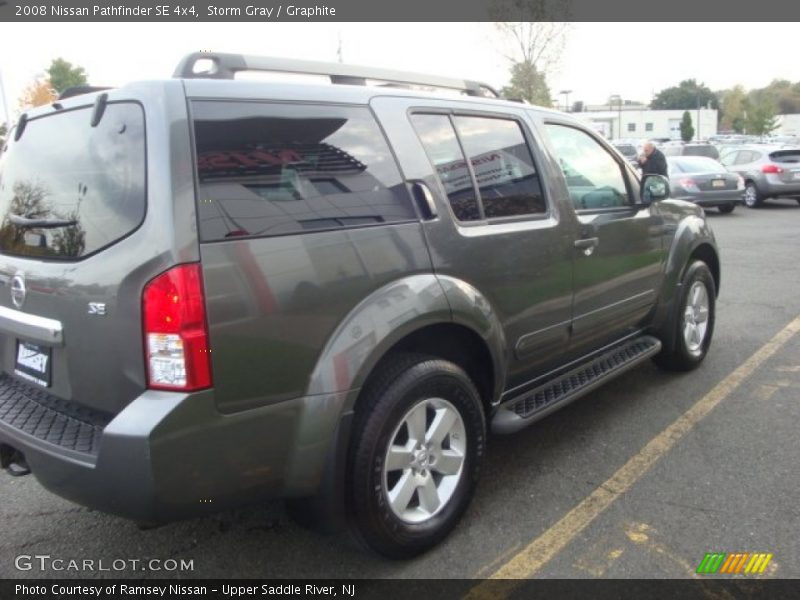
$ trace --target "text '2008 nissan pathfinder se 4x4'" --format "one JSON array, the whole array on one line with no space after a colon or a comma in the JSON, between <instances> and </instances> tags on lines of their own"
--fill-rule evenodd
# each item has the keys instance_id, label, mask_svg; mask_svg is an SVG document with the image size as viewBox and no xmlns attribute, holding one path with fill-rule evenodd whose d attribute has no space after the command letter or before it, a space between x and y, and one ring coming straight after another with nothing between
<instances>
[{"instance_id":1,"label":"text '2008 nissan pathfinder se 4x4'","mask_svg":"<svg viewBox=\"0 0 800 600\"><path fill-rule=\"evenodd\" d=\"M19 474L30 470L47 489L74 501L150 525L272 497L288 498L294 515L330 528L345 523L365 545L389 557L412 556L438 543L456 525L474 492L488 432L514 433L649 357L670 369L689 370L703 361L711 342L720 269L715 240L698 206L669 199L668 180L653 174L640 181L630 165L590 128L565 114L493 97L488 86L467 81L347 66L217 54L196 54L184 59L172 80L136 83L61 99L22 116L11 133L0 163L0 443L4 467ZM328 76L335 85L234 80L244 70L290 71Z\"/></svg>"}]
</instances>

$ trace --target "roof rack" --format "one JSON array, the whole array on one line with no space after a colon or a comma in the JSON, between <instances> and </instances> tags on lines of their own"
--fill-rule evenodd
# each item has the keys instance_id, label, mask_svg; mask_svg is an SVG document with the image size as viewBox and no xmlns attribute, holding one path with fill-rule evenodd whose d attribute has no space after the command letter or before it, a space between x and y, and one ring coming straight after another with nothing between
<instances>
[{"instance_id":1,"label":"roof rack","mask_svg":"<svg viewBox=\"0 0 800 600\"><path fill-rule=\"evenodd\" d=\"M69 87L60 94L58 98L59 100L90 93L112 89L111 87L95 86L81 85L83 86L77 86Z\"/></svg>"},{"instance_id":2,"label":"roof rack","mask_svg":"<svg viewBox=\"0 0 800 600\"><path fill-rule=\"evenodd\" d=\"M366 85L368 80L375 80L392 84L399 84L458 90L470 96L494 97L501 98L500 94L488 84L475 81L360 66L272 57L249 56L238 54L197 52L188 55L181 60L172 77L187 79L234 79L237 72L246 71L279 72L328 76L332 84ZM208 60L211 64L202 64ZM198 71L199 66L205 69Z\"/></svg>"}]
</instances>

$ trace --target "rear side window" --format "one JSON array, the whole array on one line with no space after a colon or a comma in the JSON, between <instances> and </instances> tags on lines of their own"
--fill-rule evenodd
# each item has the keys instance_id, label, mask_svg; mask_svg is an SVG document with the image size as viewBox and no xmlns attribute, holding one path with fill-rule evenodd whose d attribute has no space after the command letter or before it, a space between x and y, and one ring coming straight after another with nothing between
<instances>
[{"instance_id":1,"label":"rear side window","mask_svg":"<svg viewBox=\"0 0 800 600\"><path fill-rule=\"evenodd\" d=\"M456 116L417 114L412 116L412 122L446 192L455 216L460 221L515 217L545 214L546 206L538 172L519 123L509 119L471 116Z\"/></svg>"},{"instance_id":2,"label":"rear side window","mask_svg":"<svg viewBox=\"0 0 800 600\"><path fill-rule=\"evenodd\" d=\"M398 168L383 136L369 110L363 107L205 101L194 103L192 107L196 142L199 228L201 241L215 241L242 236L275 236L317 230L330 230L412 220L416 217Z\"/></svg>"},{"instance_id":3,"label":"rear side window","mask_svg":"<svg viewBox=\"0 0 800 600\"><path fill-rule=\"evenodd\" d=\"M785 163L800 163L800 150L783 150L770 153L770 159L776 162Z\"/></svg>"},{"instance_id":4,"label":"rear side window","mask_svg":"<svg viewBox=\"0 0 800 600\"><path fill-rule=\"evenodd\" d=\"M0 249L4 254L66 260L74 260L91 254L117 241L136 229L143 219L146 207L145 135L143 110L137 103L109 103L97 127L91 127L92 108L58 112L29 121L17 143L12 141L0 160Z\"/></svg>"}]
</instances>

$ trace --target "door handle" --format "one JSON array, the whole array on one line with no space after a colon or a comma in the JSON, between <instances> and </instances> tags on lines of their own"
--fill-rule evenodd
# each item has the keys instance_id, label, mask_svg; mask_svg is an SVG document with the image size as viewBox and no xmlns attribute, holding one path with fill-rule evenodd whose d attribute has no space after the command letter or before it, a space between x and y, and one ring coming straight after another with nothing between
<instances>
[{"instance_id":1,"label":"door handle","mask_svg":"<svg viewBox=\"0 0 800 600\"><path fill-rule=\"evenodd\" d=\"M409 182L411 184L413 196L423 215L426 220L431 220L436 218L438 214L432 192L424 181L414 180Z\"/></svg>"},{"instance_id":2,"label":"door handle","mask_svg":"<svg viewBox=\"0 0 800 600\"><path fill-rule=\"evenodd\" d=\"M593 253L595 247L599 245L599 237L591 237L589 238L585 238L574 241L574 246L575 248L583 250L584 255L589 256Z\"/></svg>"}]
</instances>

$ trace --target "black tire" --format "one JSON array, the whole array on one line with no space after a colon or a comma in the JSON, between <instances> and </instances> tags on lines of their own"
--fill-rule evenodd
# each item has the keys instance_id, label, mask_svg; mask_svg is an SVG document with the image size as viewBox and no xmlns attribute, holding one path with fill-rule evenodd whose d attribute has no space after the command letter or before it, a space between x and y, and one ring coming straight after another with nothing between
<instances>
[{"instance_id":1,"label":"black tire","mask_svg":"<svg viewBox=\"0 0 800 600\"><path fill-rule=\"evenodd\" d=\"M745 205L749 208L756 208L760 207L763 201L763 197L754 183L748 180L745 185L745 192L744 197Z\"/></svg>"},{"instance_id":2,"label":"black tire","mask_svg":"<svg viewBox=\"0 0 800 600\"><path fill-rule=\"evenodd\" d=\"M712 339L715 321L715 306L716 292L714 278L705 262L697 260L690 263L686 269L682 278L679 298L671 319L668 325L668 337L674 336L671 350L667 345L654 359L659 366L668 370L681 371L688 371L694 369L702 362L706 355ZM687 310L696 285L701 285L705 290L708 308L705 328L700 340L693 340L697 347L692 347L684 334L687 324ZM694 322L695 315L692 315L690 325Z\"/></svg>"},{"instance_id":3,"label":"black tire","mask_svg":"<svg viewBox=\"0 0 800 600\"><path fill-rule=\"evenodd\" d=\"M735 204L730 203L732 204L721 205L717 207L720 213L725 214L729 214L733 212L735 208Z\"/></svg>"},{"instance_id":4,"label":"black tire","mask_svg":"<svg viewBox=\"0 0 800 600\"><path fill-rule=\"evenodd\" d=\"M432 357L406 354L396 356L385 362L365 389L356 412L348 464L348 514L351 530L355 538L369 549L389 558L410 558L426 551L442 541L458 523L474 493L485 448L486 426L481 400L475 385L461 368L450 362ZM407 468L383 471L390 445L406 432L408 443L414 445L410 427L404 419L412 413L414 408L424 407L423 413L426 417L425 432L430 432L430 415L435 407L426 403L441 401L458 412L464 428L447 435L439 450L452 448L463 443L458 439L464 436L466 447L450 452L462 454L460 471L452 475L448 499L435 511L419 522L410 522L401 518L389 502L389 491L396 491L403 477L423 476L434 481L435 463L423 457L420 464L428 466L428 471ZM410 510L423 511L421 487L416 487L409 503ZM390 474L399 478L392 484Z\"/></svg>"}]
</instances>

